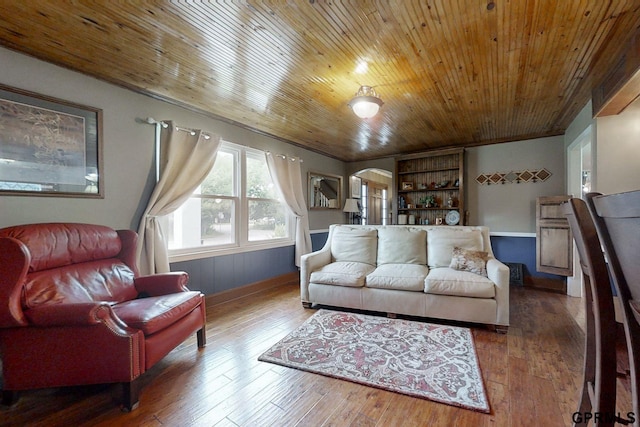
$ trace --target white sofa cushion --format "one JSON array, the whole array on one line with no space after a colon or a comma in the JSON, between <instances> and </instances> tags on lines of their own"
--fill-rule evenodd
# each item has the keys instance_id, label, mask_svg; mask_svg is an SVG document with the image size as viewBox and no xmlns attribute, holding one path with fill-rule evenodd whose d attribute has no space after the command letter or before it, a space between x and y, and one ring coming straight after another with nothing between
<instances>
[{"instance_id":1,"label":"white sofa cushion","mask_svg":"<svg viewBox=\"0 0 640 427\"><path fill-rule=\"evenodd\" d=\"M491 298L495 297L495 285L490 279L471 272L461 271L455 270L448 267L442 267L440 268L430 269L429 273L425 281L425 286L424 291L427 293L445 295L484 298Z\"/></svg>"},{"instance_id":2,"label":"white sofa cushion","mask_svg":"<svg viewBox=\"0 0 640 427\"><path fill-rule=\"evenodd\" d=\"M373 272L366 276L365 286L370 288L393 289L411 291L423 291L425 279L429 271L427 265L413 264L384 264L377 267Z\"/></svg>"},{"instance_id":3,"label":"white sofa cushion","mask_svg":"<svg viewBox=\"0 0 640 427\"><path fill-rule=\"evenodd\" d=\"M310 276L310 282L313 283L353 287L363 287L365 283L365 277L376 269L375 267L366 263L346 261L348 262L334 262L323 266L320 270L312 272Z\"/></svg>"},{"instance_id":4,"label":"white sofa cushion","mask_svg":"<svg viewBox=\"0 0 640 427\"><path fill-rule=\"evenodd\" d=\"M392 264L421 264L426 265L427 261L426 235L426 231L407 227L383 227L378 230L378 238L377 265Z\"/></svg>"},{"instance_id":5,"label":"white sofa cushion","mask_svg":"<svg viewBox=\"0 0 640 427\"><path fill-rule=\"evenodd\" d=\"M442 226L435 229L429 230L427 234L427 242L428 264L429 268L448 267L451 263L453 248L457 247L468 250L483 250L483 238L480 230L474 229L470 229L450 228L445 226Z\"/></svg>"},{"instance_id":6,"label":"white sofa cushion","mask_svg":"<svg viewBox=\"0 0 640 427\"><path fill-rule=\"evenodd\" d=\"M377 256L377 230L371 229L354 228L342 226L334 229L331 241L331 252L333 259L337 262L357 262L375 265Z\"/></svg>"}]
</instances>

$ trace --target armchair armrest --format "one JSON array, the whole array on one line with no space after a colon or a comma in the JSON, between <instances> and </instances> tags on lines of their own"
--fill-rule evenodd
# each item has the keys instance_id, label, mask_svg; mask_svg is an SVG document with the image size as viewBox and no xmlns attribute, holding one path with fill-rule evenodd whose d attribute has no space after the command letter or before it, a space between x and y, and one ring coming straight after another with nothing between
<instances>
[{"instance_id":1,"label":"armchair armrest","mask_svg":"<svg viewBox=\"0 0 640 427\"><path fill-rule=\"evenodd\" d=\"M90 326L104 323L113 331L117 334L128 334L127 329L129 329L113 311L108 303L104 302L89 302L87 303L57 304L47 305L32 308L26 311L26 315L32 325L40 327L69 326Z\"/></svg>"},{"instance_id":2,"label":"armchair armrest","mask_svg":"<svg viewBox=\"0 0 640 427\"><path fill-rule=\"evenodd\" d=\"M310 276L312 272L331 262L331 254L330 247L326 246L324 248L318 251L303 255L301 258L300 282L301 294L301 300L304 302L309 302L308 286L310 282Z\"/></svg>"},{"instance_id":3,"label":"armchair armrest","mask_svg":"<svg viewBox=\"0 0 640 427\"><path fill-rule=\"evenodd\" d=\"M185 272L168 272L170 273L165 273L136 277L134 280L134 284L138 292L151 296L157 296L189 291L186 285L187 285L189 278L188 274Z\"/></svg>"},{"instance_id":4,"label":"armchair armrest","mask_svg":"<svg viewBox=\"0 0 640 427\"><path fill-rule=\"evenodd\" d=\"M498 324L508 326L509 324L509 269L505 264L494 258L490 258L487 262L487 273L488 277L496 286L496 294L495 298L498 306L497 321Z\"/></svg>"},{"instance_id":5,"label":"armchair armrest","mask_svg":"<svg viewBox=\"0 0 640 427\"><path fill-rule=\"evenodd\" d=\"M0 237L0 327L26 326L28 322L21 307L22 286L25 280L28 270L31 258L30 254L25 244L15 238L5 237Z\"/></svg>"}]
</instances>

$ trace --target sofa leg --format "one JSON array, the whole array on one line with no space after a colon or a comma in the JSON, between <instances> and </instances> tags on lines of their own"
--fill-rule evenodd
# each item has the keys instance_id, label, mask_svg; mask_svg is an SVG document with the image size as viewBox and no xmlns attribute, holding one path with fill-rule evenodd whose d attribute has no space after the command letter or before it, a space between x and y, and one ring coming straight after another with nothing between
<instances>
[{"instance_id":1,"label":"sofa leg","mask_svg":"<svg viewBox=\"0 0 640 427\"><path fill-rule=\"evenodd\" d=\"M139 403L139 396L140 382L138 378L130 382L126 382L122 383L122 399L121 408L122 412L130 412L134 410L138 407Z\"/></svg>"},{"instance_id":2,"label":"sofa leg","mask_svg":"<svg viewBox=\"0 0 640 427\"><path fill-rule=\"evenodd\" d=\"M398 318L397 317L397 314L395 313L387 313L387 318L394 319Z\"/></svg>"},{"instance_id":3,"label":"sofa leg","mask_svg":"<svg viewBox=\"0 0 640 427\"><path fill-rule=\"evenodd\" d=\"M198 348L204 348L206 345L206 328L203 324L203 326L201 329L197 331L197 344Z\"/></svg>"},{"instance_id":4,"label":"sofa leg","mask_svg":"<svg viewBox=\"0 0 640 427\"><path fill-rule=\"evenodd\" d=\"M2 390L2 397L1 401L2 405L9 406L11 406L18 402L19 395L17 391L7 390Z\"/></svg>"},{"instance_id":5,"label":"sofa leg","mask_svg":"<svg viewBox=\"0 0 640 427\"><path fill-rule=\"evenodd\" d=\"M496 333L501 334L507 334L508 332L508 328L510 327L503 325L495 325L494 328Z\"/></svg>"},{"instance_id":6,"label":"sofa leg","mask_svg":"<svg viewBox=\"0 0 640 427\"><path fill-rule=\"evenodd\" d=\"M302 304L303 308L308 309L310 309L312 307L312 303L310 302L302 301Z\"/></svg>"}]
</instances>

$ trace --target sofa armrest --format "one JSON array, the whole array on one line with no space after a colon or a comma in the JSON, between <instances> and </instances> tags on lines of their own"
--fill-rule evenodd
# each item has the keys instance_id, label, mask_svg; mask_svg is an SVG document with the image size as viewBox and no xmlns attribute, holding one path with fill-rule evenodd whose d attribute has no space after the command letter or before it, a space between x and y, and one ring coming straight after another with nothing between
<instances>
[{"instance_id":1,"label":"sofa armrest","mask_svg":"<svg viewBox=\"0 0 640 427\"><path fill-rule=\"evenodd\" d=\"M488 277L496 286L496 294L495 298L497 303L497 324L507 326L509 325L509 269L505 264L494 258L490 258L487 262L487 273Z\"/></svg>"},{"instance_id":2,"label":"sofa armrest","mask_svg":"<svg viewBox=\"0 0 640 427\"><path fill-rule=\"evenodd\" d=\"M330 248L326 247L318 251L303 255L301 258L300 280L301 300L304 302L309 302L309 295L308 288L310 281L310 276L313 271L317 270L331 262L331 253Z\"/></svg>"},{"instance_id":3,"label":"sofa armrest","mask_svg":"<svg viewBox=\"0 0 640 427\"><path fill-rule=\"evenodd\" d=\"M165 273L136 277L134 283L136 289L140 294L144 294L148 296L157 296L189 291L186 285L187 285L189 278L188 274L185 272L171 272Z\"/></svg>"},{"instance_id":4,"label":"sofa armrest","mask_svg":"<svg viewBox=\"0 0 640 427\"><path fill-rule=\"evenodd\" d=\"M40 327L77 326L91 326L103 323L106 323L111 330L120 334L126 334L127 327L122 321L113 311L109 303L103 302L90 302L86 303L57 304L45 305L32 308L26 311L26 315L32 325Z\"/></svg>"}]
</instances>

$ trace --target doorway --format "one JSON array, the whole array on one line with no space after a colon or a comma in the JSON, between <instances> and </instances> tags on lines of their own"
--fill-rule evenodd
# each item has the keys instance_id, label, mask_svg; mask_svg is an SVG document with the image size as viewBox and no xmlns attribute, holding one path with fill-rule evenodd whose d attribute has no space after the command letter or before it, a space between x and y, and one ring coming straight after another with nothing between
<instances>
[{"instance_id":1,"label":"doorway","mask_svg":"<svg viewBox=\"0 0 640 427\"><path fill-rule=\"evenodd\" d=\"M567 149L567 177L568 193L575 197L583 198L586 193L593 191L592 184L595 180L595 162L593 136L592 125L590 125L571 143ZM574 264L574 275L567 278L567 294L571 296L582 297L583 282L582 271L579 262L579 256L574 243L574 252L573 256Z\"/></svg>"},{"instance_id":2,"label":"doorway","mask_svg":"<svg viewBox=\"0 0 640 427\"><path fill-rule=\"evenodd\" d=\"M392 179L392 173L389 171L371 168L359 171L353 175L361 179L361 187L359 204L361 208L361 224L376 225L384 225L391 224L390 211L390 202L391 198L390 191Z\"/></svg>"},{"instance_id":3,"label":"doorway","mask_svg":"<svg viewBox=\"0 0 640 427\"><path fill-rule=\"evenodd\" d=\"M362 224L381 225L386 225L389 223L388 212L388 186L376 182L363 180L362 197L363 212L362 219Z\"/></svg>"}]
</instances>

